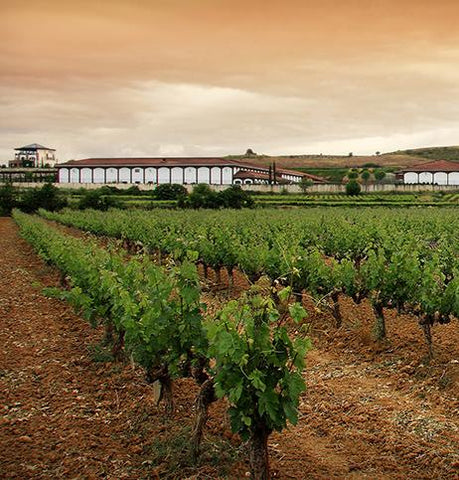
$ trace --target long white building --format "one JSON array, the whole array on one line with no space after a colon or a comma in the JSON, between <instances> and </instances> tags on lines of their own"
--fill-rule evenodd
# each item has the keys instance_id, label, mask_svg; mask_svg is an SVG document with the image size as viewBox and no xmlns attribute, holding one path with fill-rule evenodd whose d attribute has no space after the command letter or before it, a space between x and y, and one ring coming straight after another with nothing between
<instances>
[{"instance_id":1,"label":"long white building","mask_svg":"<svg viewBox=\"0 0 459 480\"><path fill-rule=\"evenodd\" d=\"M443 185L459 185L459 162L454 162L442 160L427 162L403 169L397 172L397 176L405 184L420 184Z\"/></svg>"},{"instance_id":2,"label":"long white building","mask_svg":"<svg viewBox=\"0 0 459 480\"><path fill-rule=\"evenodd\" d=\"M58 182L63 183L86 183L109 184L113 183L142 184L195 184L202 183L218 185L248 184L289 183L299 183L304 176L316 183L323 183L324 179L314 176L290 170L270 168L259 166L224 158L188 158L91 158L80 160L73 160L57 165L58 171Z\"/></svg>"}]
</instances>

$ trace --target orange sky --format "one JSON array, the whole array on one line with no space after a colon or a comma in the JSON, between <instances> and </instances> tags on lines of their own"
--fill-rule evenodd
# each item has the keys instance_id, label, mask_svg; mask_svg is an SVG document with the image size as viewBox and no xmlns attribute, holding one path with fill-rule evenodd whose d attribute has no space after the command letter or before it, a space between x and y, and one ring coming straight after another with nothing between
<instances>
[{"instance_id":1,"label":"orange sky","mask_svg":"<svg viewBox=\"0 0 459 480\"><path fill-rule=\"evenodd\" d=\"M0 161L10 158L13 147L34 142L55 146L61 159L100 155L190 155L239 153L249 147L263 153L369 153L432 144L457 144L459 136L459 2L448 0L320 0L166 0L108 1L0 0L0 95L3 114L0 121Z\"/></svg>"}]
</instances>

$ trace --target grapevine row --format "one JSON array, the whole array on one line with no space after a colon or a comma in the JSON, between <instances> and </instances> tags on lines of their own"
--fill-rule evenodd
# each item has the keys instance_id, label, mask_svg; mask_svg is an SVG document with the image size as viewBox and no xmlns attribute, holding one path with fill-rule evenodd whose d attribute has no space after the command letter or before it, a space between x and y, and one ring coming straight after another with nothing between
<instances>
[{"instance_id":1,"label":"grapevine row","mask_svg":"<svg viewBox=\"0 0 459 480\"><path fill-rule=\"evenodd\" d=\"M127 354L144 368L148 382L159 382L167 411L173 411L172 382L177 377L193 377L200 387L197 413L192 435L192 453L197 457L209 404L218 397L228 399L232 429L249 442L251 465L254 479L269 479L267 440L273 430L282 430L288 421L295 424L298 417L299 398L305 387L302 376L305 355L310 346L309 340L300 334L294 340L288 335L287 326L290 319L300 324L307 314L302 306L291 302L291 291L288 287L275 294L260 282L238 301L231 301L211 318L205 316L205 306L201 304L197 268L191 261L184 259L178 267L172 261L166 266L158 267L145 255L128 256L113 249L102 249L93 243L61 233L41 219L15 211L14 216L23 237L30 242L43 259L60 270L63 290L55 289L54 294L70 302L94 325L105 323L107 341L111 341L114 356L120 359Z\"/></svg>"},{"instance_id":2,"label":"grapevine row","mask_svg":"<svg viewBox=\"0 0 459 480\"><path fill-rule=\"evenodd\" d=\"M305 290L315 298L328 300L339 327L341 320L338 300L341 293L350 296L358 303L365 297L372 302L376 319L376 332L379 339L385 336L384 308L393 307L416 315L429 343L429 353L432 354L430 328L436 322L444 323L459 315L459 221L455 211L416 211L404 212L379 209L362 212L343 210L341 215L324 208L306 212L253 211L247 212L157 212L150 214L114 210L107 213L66 211L62 213L40 212L46 217L101 235L116 237L141 246L148 252L161 251L180 261L186 258L190 251L198 252L198 257L205 267L210 266L217 270L225 266L231 273L236 267L246 273L250 280L255 281L263 275L291 284L298 293Z\"/></svg>"}]
</instances>

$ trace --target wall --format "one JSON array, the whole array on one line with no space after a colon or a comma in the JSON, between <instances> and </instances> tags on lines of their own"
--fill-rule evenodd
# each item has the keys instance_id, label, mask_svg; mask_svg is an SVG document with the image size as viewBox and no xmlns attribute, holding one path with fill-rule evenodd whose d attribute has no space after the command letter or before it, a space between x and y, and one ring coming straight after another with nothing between
<instances>
[{"instance_id":1,"label":"wall","mask_svg":"<svg viewBox=\"0 0 459 480\"><path fill-rule=\"evenodd\" d=\"M459 191L459 186L449 185L421 185L415 184L411 185L397 184L383 184L381 185L374 185L362 186L362 192L372 193L385 192L413 192L436 191ZM297 185L289 185L285 186L277 185L244 185L242 189L263 193L279 193L286 190L290 193L302 193L301 188ZM318 184L312 186L307 189L307 193L345 193L345 186L338 184ZM78 189L82 188L89 189L96 189L101 187L101 184L84 183L55 183L54 185L60 188L73 189ZM15 183L12 185L23 188L33 188L42 186L38 183ZM142 191L155 190L156 184L137 184L136 186ZM120 189L127 189L135 185L132 184L120 183L112 183L108 186L116 187ZM230 185L209 185L212 189L218 191L225 190ZM193 185L184 185L188 191L192 191Z\"/></svg>"}]
</instances>

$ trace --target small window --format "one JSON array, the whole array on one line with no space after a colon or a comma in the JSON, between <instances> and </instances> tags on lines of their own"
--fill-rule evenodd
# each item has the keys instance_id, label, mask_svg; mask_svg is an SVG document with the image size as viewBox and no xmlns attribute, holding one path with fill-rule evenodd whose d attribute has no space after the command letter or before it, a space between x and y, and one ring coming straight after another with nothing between
<instances>
[{"instance_id":1,"label":"small window","mask_svg":"<svg viewBox=\"0 0 459 480\"><path fill-rule=\"evenodd\" d=\"M135 169L134 170L135 173L140 173L140 168L137 168Z\"/></svg>"}]
</instances>

